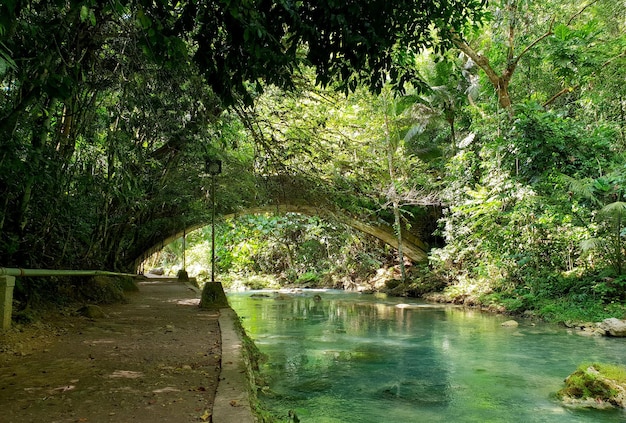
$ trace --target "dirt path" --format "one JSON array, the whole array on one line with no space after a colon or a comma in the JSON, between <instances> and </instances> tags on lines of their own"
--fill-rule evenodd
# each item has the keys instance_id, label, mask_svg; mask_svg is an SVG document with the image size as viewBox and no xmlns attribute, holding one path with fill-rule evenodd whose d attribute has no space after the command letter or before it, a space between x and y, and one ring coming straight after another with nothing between
<instances>
[{"instance_id":1,"label":"dirt path","mask_svg":"<svg viewBox=\"0 0 626 423\"><path fill-rule=\"evenodd\" d=\"M198 309L198 294L186 285L174 281L148 280L139 283L140 292L128 295L129 304L102 307L107 317L95 319L71 316L62 317L25 329L0 333L0 423L40 422L53 423L95 422L136 423L210 421L217 383L220 372L221 352L218 312Z\"/></svg>"}]
</instances>

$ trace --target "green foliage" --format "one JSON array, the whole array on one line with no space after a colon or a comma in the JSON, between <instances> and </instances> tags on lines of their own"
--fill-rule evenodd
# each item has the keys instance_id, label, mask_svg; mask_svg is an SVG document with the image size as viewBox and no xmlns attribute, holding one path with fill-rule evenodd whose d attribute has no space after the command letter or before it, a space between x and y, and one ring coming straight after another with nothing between
<instances>
[{"instance_id":1,"label":"green foliage","mask_svg":"<svg viewBox=\"0 0 626 423\"><path fill-rule=\"evenodd\" d=\"M525 285L513 285L504 290L497 289L482 296L478 302L483 305L498 310L504 310L514 313L524 313L530 316L557 323L580 322L591 322L600 321L610 317L623 317L626 313L626 307L620 299L622 291L612 287L616 281L612 278L605 278L600 275L586 275L574 272L563 274L555 274L545 271L530 275L525 275L524 279Z\"/></svg>"},{"instance_id":2,"label":"green foliage","mask_svg":"<svg viewBox=\"0 0 626 423\"><path fill-rule=\"evenodd\" d=\"M617 316L622 317L626 314L626 309L623 305L615 303L605 304L599 299L600 295L595 296L584 293L568 295L566 298L535 298L532 307L536 316L545 320L558 323L575 322L594 322Z\"/></svg>"},{"instance_id":3,"label":"green foliage","mask_svg":"<svg viewBox=\"0 0 626 423\"><path fill-rule=\"evenodd\" d=\"M313 272L306 272L303 274L298 276L296 283L300 286L311 286L311 285L315 286L320 279L320 277L317 273Z\"/></svg>"},{"instance_id":4,"label":"green foliage","mask_svg":"<svg viewBox=\"0 0 626 423\"><path fill-rule=\"evenodd\" d=\"M436 292L439 292L445 288L447 284L445 280L439 275L424 267L419 266L410 270L408 279L409 280L399 287L386 286L391 289L390 293L395 293L401 290L401 294L411 297L420 298L425 294Z\"/></svg>"},{"instance_id":5,"label":"green foliage","mask_svg":"<svg viewBox=\"0 0 626 423\"><path fill-rule=\"evenodd\" d=\"M470 295L479 303L516 312L532 311L536 315L552 320L585 319L595 320L623 310L610 305L611 300L620 300L619 280L597 282L594 276L580 277L591 270L589 256L584 255L580 246L598 229L604 228L604 233L612 242L612 257L606 252L602 260L596 257L595 263L616 261L622 257L614 253L622 250L616 244L620 216L604 219L605 213L598 213L595 226L589 224L594 208L602 198L615 198L614 188L621 190L620 182L608 183L614 176L602 174L612 160L607 132L601 130L595 133L584 132L578 123L531 107L516 115L507 138L483 136L482 145L468 145L468 151L460 151L449 165L450 182L447 194L453 204L442 220L441 232L448 244L443 248L434 250L431 256L435 270L455 282L445 290L453 299ZM479 167L473 163L474 153L483 159ZM474 168L472 179L461 169ZM456 160L462 166L459 172L453 173ZM605 193L598 191L604 185Z\"/></svg>"},{"instance_id":6,"label":"green foliage","mask_svg":"<svg viewBox=\"0 0 626 423\"><path fill-rule=\"evenodd\" d=\"M282 286L277 279L271 275L257 274L243 275L239 273L228 273L224 275L220 275L220 279L225 287L229 289L239 290L242 289L258 290L265 289L278 289Z\"/></svg>"},{"instance_id":7,"label":"green foliage","mask_svg":"<svg viewBox=\"0 0 626 423\"><path fill-rule=\"evenodd\" d=\"M360 80L377 89L388 74L399 86L414 74L405 66L421 47L449 45L450 30L461 31L467 19L480 19L482 3L471 0L415 8L413 3L366 2L357 6L310 2L283 3L182 2L174 4L118 1L101 3L80 0L66 2L62 8L52 1L37 2L37 7L25 7L19 2L4 2L0 7L0 85L4 94L0 102L0 183L3 201L0 207L0 256L4 264L26 267L106 267L112 270L131 268L150 241L159 242L187 225L206 219L205 182L198 176L205 154L221 157L237 181L232 190L220 190L220 207L231 210L256 199L256 176L275 174L282 164L272 161L272 168L263 168L264 160L275 152L246 141L243 129L251 130L264 121L263 117L248 125L240 100L250 105L264 87L261 81L281 87L295 87L305 72L327 86L339 81L339 86L353 91ZM297 165L305 161L316 133L305 139L298 127L284 124L285 156ZM436 20L440 29L436 35L430 27ZM274 139L272 147L278 149L283 139ZM325 126L322 117L312 129ZM224 114L225 104L236 106ZM404 65L393 60L405 56ZM327 115L322 105L318 117ZM303 61L315 66L306 70Z\"/></svg>"},{"instance_id":8,"label":"green foliage","mask_svg":"<svg viewBox=\"0 0 626 423\"><path fill-rule=\"evenodd\" d=\"M324 208L328 202L364 219L374 217L396 226L420 223L421 203L446 208L436 238L424 224L425 236L440 244L431 252L431 278L417 278L403 287L416 294L444 284L451 297L472 299L519 312L527 310L555 319L620 313L623 295L625 161L624 6L618 2L492 2L482 27L484 1L472 0L438 2L422 7L407 1L325 2L139 2L37 2L37 7L23 7L19 1L0 4L0 193L0 258L5 266L130 269L148 248L209 220L211 194L216 200L218 215L292 198ZM393 256L389 250L335 222L297 216L258 215L217 223L217 272L238 275L269 272L291 282L305 279L333 286L343 278L359 280ZM30 281L15 290L19 304L55 297L60 288L50 282ZM209 266L208 231L189 235L188 260L206 273ZM222 158L225 172L217 178L216 194L201 173L207 156ZM181 265L181 242L174 242L161 255L162 263L176 272ZM443 52L452 42L466 53ZM347 98L334 91L352 92Z\"/></svg>"},{"instance_id":9,"label":"green foliage","mask_svg":"<svg viewBox=\"0 0 626 423\"><path fill-rule=\"evenodd\" d=\"M574 177L600 174L607 166L608 160L611 156L610 141L602 130L592 134L582 128L580 122L570 119L565 119L553 112L545 112L536 104L518 106L519 111L511 131L508 137L512 141L508 147L511 158L505 162L510 173L518 176L531 183L535 182L548 172L557 172Z\"/></svg>"},{"instance_id":10,"label":"green foliage","mask_svg":"<svg viewBox=\"0 0 626 423\"><path fill-rule=\"evenodd\" d=\"M468 20L480 21L483 2L471 0L463 0L420 7L409 1L387 3L372 1L354 5L329 2L255 2L243 4L229 2L187 3L155 6L150 2L139 2L136 13L139 26L146 36L143 48L149 57L167 64L174 60L171 45L180 40L190 40L193 59L215 92L230 104L238 97L244 96L251 100L249 86L260 88L259 79L283 88L294 86L294 70L304 60L317 69L317 82L325 86L339 80L339 87L344 90L354 90L359 82L364 81L374 89L380 89L386 73L399 85L416 78L410 67L404 66L404 61L393 58L409 57L424 47L442 48L448 46L452 31L461 31ZM436 23L439 29L435 34L431 27Z\"/></svg>"},{"instance_id":11,"label":"green foliage","mask_svg":"<svg viewBox=\"0 0 626 423\"><path fill-rule=\"evenodd\" d=\"M623 275L617 277L605 276L601 278L598 282L593 285L593 291L606 303L614 303L617 301L623 301L626 297L626 277Z\"/></svg>"},{"instance_id":12,"label":"green foliage","mask_svg":"<svg viewBox=\"0 0 626 423\"><path fill-rule=\"evenodd\" d=\"M598 213L598 220L601 225L600 238L589 238L582 243L582 247L584 251L598 250L612 267L618 277L623 275L625 258L624 239L625 232L624 227L626 223L626 203L620 201L607 204Z\"/></svg>"},{"instance_id":13,"label":"green foliage","mask_svg":"<svg viewBox=\"0 0 626 423\"><path fill-rule=\"evenodd\" d=\"M609 379L613 380L619 383L626 383L626 368L623 366L616 365L604 363L594 363L590 365L584 365L579 366L579 370L585 368L587 368L591 366L601 373L605 377Z\"/></svg>"},{"instance_id":14,"label":"green foliage","mask_svg":"<svg viewBox=\"0 0 626 423\"><path fill-rule=\"evenodd\" d=\"M250 289L259 289L279 286L278 283L267 285L271 277L258 277L257 275L275 275L281 283L292 283L302 286L335 286L343 278L365 278L376 270L382 263L377 257L387 253L377 243L366 237L356 235L354 231L339 223L290 213L285 215L245 215L219 223L216 227L216 274L229 287L246 287ZM209 277L210 261L210 227L205 227L189 234L187 240L187 269L191 275L196 274L203 282ZM180 239L164 248L151 267L177 268L181 262L182 253Z\"/></svg>"}]
</instances>

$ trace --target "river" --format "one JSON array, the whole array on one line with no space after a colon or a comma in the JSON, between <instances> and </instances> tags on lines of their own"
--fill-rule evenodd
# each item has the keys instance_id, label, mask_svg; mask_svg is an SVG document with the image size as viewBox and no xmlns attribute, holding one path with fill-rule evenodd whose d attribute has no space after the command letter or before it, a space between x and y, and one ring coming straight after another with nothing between
<instances>
[{"instance_id":1,"label":"river","mask_svg":"<svg viewBox=\"0 0 626 423\"><path fill-rule=\"evenodd\" d=\"M626 339L580 336L560 327L521 321L518 328L505 328L500 325L507 317L449 306L376 295L306 290L293 293L258 291L228 294L229 302L240 317L246 331L267 358L260 371L267 387L259 397L265 407L284 419L291 410L302 423L359 422L622 422L626 421L626 413L622 411L576 410L564 407L554 398L554 393L563 386L563 380L582 363L596 361L626 365Z\"/></svg>"}]
</instances>

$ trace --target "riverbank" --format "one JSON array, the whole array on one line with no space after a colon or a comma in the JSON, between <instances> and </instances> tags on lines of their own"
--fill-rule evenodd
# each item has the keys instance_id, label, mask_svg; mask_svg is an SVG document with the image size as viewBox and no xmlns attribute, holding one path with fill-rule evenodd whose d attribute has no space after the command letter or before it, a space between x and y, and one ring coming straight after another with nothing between
<instances>
[{"instance_id":1,"label":"riverbank","mask_svg":"<svg viewBox=\"0 0 626 423\"><path fill-rule=\"evenodd\" d=\"M104 315L92 319L68 313L51 316L45 321L23 327L19 325L0 335L0 405L3 411L3 422L45 421L51 423L98 422L211 422L222 423L246 421L240 418L230 419L231 413L245 411L245 399L227 397L215 399L223 368L237 364L231 352L239 343L228 328L223 346L221 326L226 326L231 315L215 310L198 309L199 293L193 287L167 279L152 279L139 282L139 292L128 294L128 303L101 307ZM221 420L212 419L216 402L225 403ZM235 390L246 390L247 386L235 385ZM226 384L231 382L231 376L226 376Z\"/></svg>"},{"instance_id":2,"label":"riverbank","mask_svg":"<svg viewBox=\"0 0 626 423\"><path fill-rule=\"evenodd\" d=\"M310 288L321 289L338 289L351 292L384 294L396 298L409 298L422 299L429 302L462 306L469 309L527 319L539 322L555 323L570 328L576 326L588 326L612 317L626 319L626 305L622 302L605 303L601 297L582 297L572 292L555 297L527 296L522 300L512 293L496 292L489 286L480 281L467 279L460 283L444 282L440 276L425 269L410 268L407 280L402 283L399 266L380 268L372 277L354 281L346 279L340 283L329 284L319 281L303 284L282 284L273 275L260 275L244 278L238 275L221 275L224 286L233 292L254 289L274 289L293 290Z\"/></svg>"}]
</instances>

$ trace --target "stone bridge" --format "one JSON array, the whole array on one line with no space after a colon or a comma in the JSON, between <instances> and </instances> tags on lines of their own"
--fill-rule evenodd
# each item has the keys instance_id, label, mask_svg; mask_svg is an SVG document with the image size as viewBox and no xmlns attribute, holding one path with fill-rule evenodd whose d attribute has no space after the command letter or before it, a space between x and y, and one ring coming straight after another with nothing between
<instances>
[{"instance_id":1,"label":"stone bridge","mask_svg":"<svg viewBox=\"0 0 626 423\"><path fill-rule=\"evenodd\" d=\"M255 185L254 194L255 201L243 199L246 204L225 204L220 195L233 187L227 179L220 180L220 185L216 190L216 220L224 219L240 215L272 213L294 213L325 218L339 222L377 238L394 248L398 248L398 241L389 216L366 208L361 208L362 212L354 213L341 206L338 196L317 181L306 180L284 177L260 178ZM133 243L136 247L133 256L133 265L135 269L148 257L158 251L171 242L196 229L209 225L211 221L210 201L205 201L205 206L202 213L194 214L184 219L180 218L163 221L171 223L147 233L145 238L134 239ZM422 207L421 212L402 226L403 255L415 262L426 262L429 248L434 239L432 235L440 212L440 206ZM340 196L345 199L346 193Z\"/></svg>"}]
</instances>

